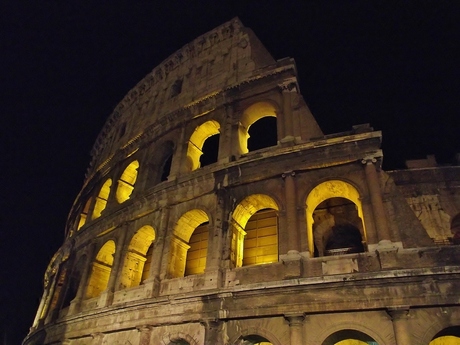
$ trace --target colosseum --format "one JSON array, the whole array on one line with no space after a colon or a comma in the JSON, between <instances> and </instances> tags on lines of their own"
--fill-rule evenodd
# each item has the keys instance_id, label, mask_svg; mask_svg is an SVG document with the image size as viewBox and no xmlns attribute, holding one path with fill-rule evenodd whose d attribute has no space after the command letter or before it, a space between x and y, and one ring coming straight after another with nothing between
<instances>
[{"instance_id":1,"label":"colosseum","mask_svg":"<svg viewBox=\"0 0 460 345\"><path fill-rule=\"evenodd\" d=\"M66 227L66 239L45 271L44 292L33 325L23 344L114 345L243 345L367 345L423 345L460 344L460 166L437 166L434 156L407 162L406 170L382 171L382 133L363 123L341 133L323 134L300 93L294 59L274 59L255 35L236 18L191 41L159 64L126 95L109 117L95 143L85 181L71 209Z\"/></svg>"}]
</instances>

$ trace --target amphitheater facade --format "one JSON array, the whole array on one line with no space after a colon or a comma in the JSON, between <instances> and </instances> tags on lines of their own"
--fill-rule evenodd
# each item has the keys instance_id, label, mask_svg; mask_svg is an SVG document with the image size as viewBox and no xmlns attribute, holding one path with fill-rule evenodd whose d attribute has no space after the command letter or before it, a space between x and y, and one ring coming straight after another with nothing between
<instances>
[{"instance_id":1,"label":"amphitheater facade","mask_svg":"<svg viewBox=\"0 0 460 345\"><path fill-rule=\"evenodd\" d=\"M96 141L85 182L72 207L66 227L66 240L50 263L44 278L44 293L34 322L24 344L119 345L250 345L327 345L338 344L421 345L460 344L460 233L460 166L437 167L433 158L408 162L409 169L386 172L382 170L381 133L366 124L353 126L350 131L324 135L300 93L294 59L274 60L252 31L235 18L187 44L160 64L128 93L111 114Z\"/></svg>"}]
</instances>

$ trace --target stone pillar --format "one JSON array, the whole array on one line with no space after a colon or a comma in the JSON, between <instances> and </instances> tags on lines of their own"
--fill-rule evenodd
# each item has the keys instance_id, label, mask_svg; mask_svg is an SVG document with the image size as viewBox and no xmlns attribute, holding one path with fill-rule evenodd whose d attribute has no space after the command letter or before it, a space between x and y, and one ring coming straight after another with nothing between
<instances>
[{"instance_id":1,"label":"stone pillar","mask_svg":"<svg viewBox=\"0 0 460 345\"><path fill-rule=\"evenodd\" d=\"M233 128L233 104L226 104L224 109L225 113L224 123L221 126L219 144L218 161L222 163L230 162L232 160L232 156L236 156L236 152L233 151L233 141L234 137Z\"/></svg>"},{"instance_id":2,"label":"stone pillar","mask_svg":"<svg viewBox=\"0 0 460 345\"><path fill-rule=\"evenodd\" d=\"M225 215L226 193L224 189L219 189L216 193L216 203L214 212L215 216L213 224L210 224L208 232L209 233L208 240L208 246L206 266L205 272L209 272L219 270L222 264L222 251L224 239L222 234L224 233L223 228L228 223L225 223Z\"/></svg>"},{"instance_id":3,"label":"stone pillar","mask_svg":"<svg viewBox=\"0 0 460 345\"><path fill-rule=\"evenodd\" d=\"M226 331L225 333L224 327L225 323L220 320L200 320L200 324L205 327L205 338L204 343L207 344L218 345L222 345L226 344L225 340L226 336Z\"/></svg>"},{"instance_id":4,"label":"stone pillar","mask_svg":"<svg viewBox=\"0 0 460 345\"><path fill-rule=\"evenodd\" d=\"M303 323L305 318L305 314L295 314L291 315L285 315L286 320L289 322L290 336L290 345L302 345L304 344L303 335Z\"/></svg>"},{"instance_id":5,"label":"stone pillar","mask_svg":"<svg viewBox=\"0 0 460 345\"><path fill-rule=\"evenodd\" d=\"M291 98L291 93L287 87L283 87L282 89L283 103L284 133L282 133L282 138L281 136L282 141L289 141L293 139L294 138L293 121L292 115Z\"/></svg>"},{"instance_id":6,"label":"stone pillar","mask_svg":"<svg viewBox=\"0 0 460 345\"><path fill-rule=\"evenodd\" d=\"M184 140L185 134L185 126L181 128L180 138L177 143L176 149L173 153L169 177L168 176L168 181L174 180L182 172L184 167L186 167L185 159L188 146L188 140Z\"/></svg>"},{"instance_id":7,"label":"stone pillar","mask_svg":"<svg viewBox=\"0 0 460 345\"><path fill-rule=\"evenodd\" d=\"M300 251L300 237L297 225L297 207L296 186L294 178L295 172L291 171L283 174L282 176L285 181L285 189L286 211L286 229L288 237L288 251L294 250L296 251Z\"/></svg>"},{"instance_id":8,"label":"stone pillar","mask_svg":"<svg viewBox=\"0 0 460 345\"><path fill-rule=\"evenodd\" d=\"M152 326L148 325L142 325L144 326L137 327L137 329L140 333L139 341L139 345L149 345L150 343L151 334Z\"/></svg>"},{"instance_id":9,"label":"stone pillar","mask_svg":"<svg viewBox=\"0 0 460 345\"><path fill-rule=\"evenodd\" d=\"M379 179L376 168L377 159L373 158L369 159L366 158L362 160L362 164L364 164L367 184L368 186L373 212L379 242L383 241L387 242L391 242L391 239L388 222L383 203L380 186Z\"/></svg>"},{"instance_id":10,"label":"stone pillar","mask_svg":"<svg viewBox=\"0 0 460 345\"><path fill-rule=\"evenodd\" d=\"M410 329L408 324L409 312L409 307L405 308L388 309L388 313L391 317L393 326L396 343L396 345L409 345L413 343L410 333Z\"/></svg>"},{"instance_id":11,"label":"stone pillar","mask_svg":"<svg viewBox=\"0 0 460 345\"><path fill-rule=\"evenodd\" d=\"M366 237L367 245L374 245L378 244L378 236L374 219L372 205L369 197L364 197L360 199L364 216L362 220L366 230Z\"/></svg>"},{"instance_id":12,"label":"stone pillar","mask_svg":"<svg viewBox=\"0 0 460 345\"><path fill-rule=\"evenodd\" d=\"M168 228L170 211L170 206L162 209L160 217L160 227L158 230L153 249L151 259L151 264L149 272L149 276L145 283L152 283L151 297L155 297L158 296L160 287L160 277L162 265L164 250L166 243L166 236Z\"/></svg>"},{"instance_id":13,"label":"stone pillar","mask_svg":"<svg viewBox=\"0 0 460 345\"><path fill-rule=\"evenodd\" d=\"M92 269L92 261L94 253L95 248L95 244L93 243L87 253L86 263L85 263L84 267L79 284L79 285L75 299L71 301L68 314L71 315L79 312L81 307L81 303L85 296L88 281L90 273Z\"/></svg>"},{"instance_id":14,"label":"stone pillar","mask_svg":"<svg viewBox=\"0 0 460 345\"><path fill-rule=\"evenodd\" d=\"M113 263L111 270L109 279L106 290L102 292L99 300L100 302L100 306L110 306L113 300L113 295L116 290L116 284L118 283L119 277L122 273L120 269L121 263L125 255L127 247L125 243L126 234L127 230L125 226L118 230L122 233L118 237L117 242L115 247L115 251Z\"/></svg>"}]
</instances>

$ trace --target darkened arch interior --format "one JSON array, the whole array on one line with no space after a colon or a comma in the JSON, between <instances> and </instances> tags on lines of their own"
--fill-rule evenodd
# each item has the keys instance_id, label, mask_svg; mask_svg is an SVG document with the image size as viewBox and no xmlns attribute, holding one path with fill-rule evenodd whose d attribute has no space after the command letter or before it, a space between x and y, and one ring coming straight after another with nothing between
<instances>
[{"instance_id":1,"label":"darkened arch interior","mask_svg":"<svg viewBox=\"0 0 460 345\"><path fill-rule=\"evenodd\" d=\"M321 345L334 345L345 340L357 340L370 345L380 345L373 338L366 334L360 331L351 329L345 329L336 332L330 335L323 341Z\"/></svg>"}]
</instances>

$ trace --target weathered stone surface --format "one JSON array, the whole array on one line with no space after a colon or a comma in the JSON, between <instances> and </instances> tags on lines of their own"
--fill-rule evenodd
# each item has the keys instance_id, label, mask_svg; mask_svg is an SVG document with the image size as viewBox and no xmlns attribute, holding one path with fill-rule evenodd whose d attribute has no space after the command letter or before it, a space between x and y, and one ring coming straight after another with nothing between
<instances>
[{"instance_id":1,"label":"weathered stone surface","mask_svg":"<svg viewBox=\"0 0 460 345\"><path fill-rule=\"evenodd\" d=\"M36 318L24 345L64 343L74 345L105 344L222 345L268 343L279 345L330 344L349 339L386 344L428 344L439 331L460 324L460 247L452 245L460 209L460 168L417 165L410 170L386 172L382 170L381 133L366 125L354 126L351 131L324 136L298 90L294 60L287 58L275 62L252 31L236 18L194 40L165 60L131 90L110 116L95 143L87 177L69 215L66 242L53 259L45 275L44 293ZM269 118L275 119L271 143L252 149L253 138L263 142L270 134L270 124L254 129ZM215 137L214 148L206 145Z\"/></svg>"}]
</instances>

